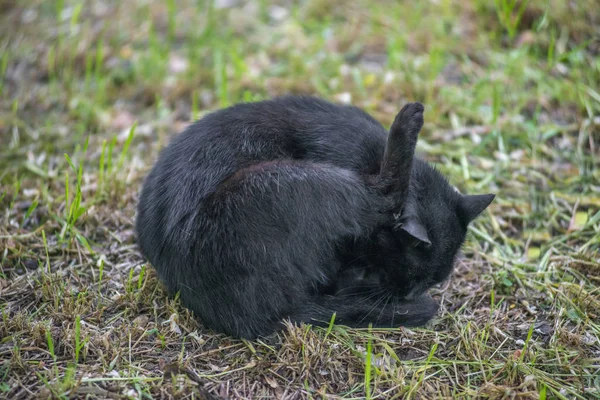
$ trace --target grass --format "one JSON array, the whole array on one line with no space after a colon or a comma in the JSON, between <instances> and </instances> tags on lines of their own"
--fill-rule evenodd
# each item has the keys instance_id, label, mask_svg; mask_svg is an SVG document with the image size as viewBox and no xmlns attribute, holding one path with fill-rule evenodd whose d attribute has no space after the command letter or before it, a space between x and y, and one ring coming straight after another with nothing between
<instances>
[{"instance_id":1,"label":"grass","mask_svg":"<svg viewBox=\"0 0 600 400\"><path fill-rule=\"evenodd\" d=\"M594 0L420 2L312 0L303 2L155 1L26 1L0 1L0 397L7 398L314 398L496 398L547 399L600 398L600 10ZM405 102L415 100L426 103L426 122L417 151L440 168L462 192L499 194L487 213L474 224L452 280L433 292L442 305L440 315L424 329L353 330L331 323L327 329L294 326L269 338L248 343L206 331L176 299L169 298L136 248L133 227L138 190L159 149L189 122L220 106L288 93L311 93L363 107L387 125Z\"/></svg>"}]
</instances>

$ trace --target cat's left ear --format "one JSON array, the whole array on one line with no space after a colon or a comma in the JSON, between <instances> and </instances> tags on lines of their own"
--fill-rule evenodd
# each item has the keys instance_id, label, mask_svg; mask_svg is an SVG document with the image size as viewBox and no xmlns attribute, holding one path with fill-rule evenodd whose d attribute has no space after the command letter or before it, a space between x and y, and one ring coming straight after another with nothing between
<instances>
[{"instance_id":1,"label":"cat's left ear","mask_svg":"<svg viewBox=\"0 0 600 400\"><path fill-rule=\"evenodd\" d=\"M463 195L459 203L459 208L462 215L467 224L473 220L484 211L495 198L495 194L485 194L481 195Z\"/></svg>"},{"instance_id":2,"label":"cat's left ear","mask_svg":"<svg viewBox=\"0 0 600 400\"><path fill-rule=\"evenodd\" d=\"M400 230L404 231L415 239L424 244L428 246L432 244L428 236L427 231L425 227L418 219L414 218L409 218L401 222Z\"/></svg>"},{"instance_id":3,"label":"cat's left ear","mask_svg":"<svg viewBox=\"0 0 600 400\"><path fill-rule=\"evenodd\" d=\"M428 236L426 228L419 217L419 214L417 210L417 206L413 198L409 197L406 202L401 215L397 221L397 229L406 233L418 241L428 246L432 244Z\"/></svg>"}]
</instances>

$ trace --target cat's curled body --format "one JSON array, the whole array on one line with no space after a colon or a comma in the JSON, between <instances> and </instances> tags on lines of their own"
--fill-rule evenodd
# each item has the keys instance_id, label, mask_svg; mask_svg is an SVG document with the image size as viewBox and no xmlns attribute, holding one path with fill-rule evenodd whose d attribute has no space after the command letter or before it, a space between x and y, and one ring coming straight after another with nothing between
<instances>
[{"instance_id":1,"label":"cat's curled body","mask_svg":"<svg viewBox=\"0 0 600 400\"><path fill-rule=\"evenodd\" d=\"M171 293L180 292L181 301L212 329L239 337L252 338L274 332L284 319L315 324L327 323L335 312L337 323L353 326L409 326L425 324L436 312L438 305L424 290L449 277L456 254L464 240L467 224L491 202L493 195L461 196L441 175L414 154L417 137L423 123L423 105L410 102L398 115L388 134L381 124L358 108L336 105L316 98L289 96L261 102L240 104L209 114L186 129L163 150L145 183L140 198L136 227L139 246Z\"/></svg>"}]
</instances>

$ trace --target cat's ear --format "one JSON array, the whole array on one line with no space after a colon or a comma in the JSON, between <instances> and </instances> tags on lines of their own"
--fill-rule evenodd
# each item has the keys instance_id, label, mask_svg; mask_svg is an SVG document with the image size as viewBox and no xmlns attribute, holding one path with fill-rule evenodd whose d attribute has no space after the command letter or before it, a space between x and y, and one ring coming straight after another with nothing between
<instances>
[{"instance_id":1,"label":"cat's ear","mask_svg":"<svg viewBox=\"0 0 600 400\"><path fill-rule=\"evenodd\" d=\"M420 242L428 246L432 244L428 236L427 231L424 225L416 218L412 217L404 220L403 221L399 229L405 232Z\"/></svg>"},{"instance_id":2,"label":"cat's ear","mask_svg":"<svg viewBox=\"0 0 600 400\"><path fill-rule=\"evenodd\" d=\"M460 211L463 218L467 223L469 223L485 210L494 199L496 194L484 194L482 195L464 195L461 199L459 205Z\"/></svg>"},{"instance_id":3,"label":"cat's ear","mask_svg":"<svg viewBox=\"0 0 600 400\"><path fill-rule=\"evenodd\" d=\"M426 228L419 217L418 209L417 205L412 197L408 197L400 217L397 221L397 229L406 233L416 240L428 246L432 244L428 236Z\"/></svg>"}]
</instances>

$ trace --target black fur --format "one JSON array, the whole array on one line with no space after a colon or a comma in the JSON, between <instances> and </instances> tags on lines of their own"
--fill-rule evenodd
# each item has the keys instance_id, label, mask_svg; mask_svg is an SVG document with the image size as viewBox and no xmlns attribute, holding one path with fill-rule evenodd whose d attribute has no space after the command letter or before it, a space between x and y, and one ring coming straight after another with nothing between
<instances>
[{"instance_id":1,"label":"black fur","mask_svg":"<svg viewBox=\"0 0 600 400\"><path fill-rule=\"evenodd\" d=\"M449 185L443 176L414 155L418 134L423 124L423 105L408 103L397 116L388 135L383 126L359 108L337 105L315 98L290 96L262 102L237 105L209 114L178 135L161 153L142 190L136 224L139 246L171 293L180 292L180 299L210 328L239 337L252 338L274 332L284 319L315 324L328 323L335 312L337 323L353 326L411 326L424 324L437 312L437 303L424 290L449 277L456 254L464 240L468 223L487 207L494 195L462 196Z\"/></svg>"}]
</instances>

